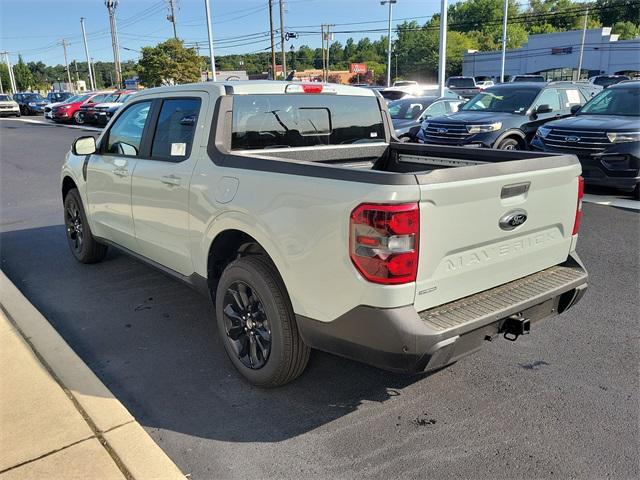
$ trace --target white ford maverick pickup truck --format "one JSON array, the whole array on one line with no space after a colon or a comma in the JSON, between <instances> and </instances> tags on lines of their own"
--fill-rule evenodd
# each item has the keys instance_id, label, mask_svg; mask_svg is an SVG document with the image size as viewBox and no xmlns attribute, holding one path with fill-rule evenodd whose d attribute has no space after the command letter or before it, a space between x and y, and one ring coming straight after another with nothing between
<instances>
[{"instance_id":1,"label":"white ford maverick pickup truck","mask_svg":"<svg viewBox=\"0 0 640 480\"><path fill-rule=\"evenodd\" d=\"M76 139L62 169L61 185L68 242L73 256L83 264L101 261L111 245L206 293L214 303L220 339L232 363L248 381L261 386L283 385L301 375L312 347L394 371L421 372L441 368L476 350L497 334L512 340L529 332L532 322L564 312L579 300L587 289L587 274L575 252L583 188L580 165L575 156L434 146L397 142L384 100L371 90L345 86L271 81L194 84L146 90L135 95L108 124L101 136Z\"/></svg>"}]
</instances>

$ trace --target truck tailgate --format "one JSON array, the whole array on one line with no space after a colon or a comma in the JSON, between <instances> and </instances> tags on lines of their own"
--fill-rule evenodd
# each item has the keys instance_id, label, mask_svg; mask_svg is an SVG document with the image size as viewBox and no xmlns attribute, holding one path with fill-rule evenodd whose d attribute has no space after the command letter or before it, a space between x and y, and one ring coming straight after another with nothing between
<instances>
[{"instance_id":1,"label":"truck tailgate","mask_svg":"<svg viewBox=\"0 0 640 480\"><path fill-rule=\"evenodd\" d=\"M427 176L421 184L420 217L420 247L414 308L420 311L483 291L566 261L570 250L577 202L578 178L581 172L579 163L553 165L553 159L540 159L548 168L523 169L521 164L510 173L509 165L519 162L504 162L498 172L495 165L480 165L473 167L473 174L467 179L463 173L454 181L437 182ZM512 230L505 230L500 225L500 219L517 210L526 211L526 221ZM526 193L517 193L526 187ZM504 188L516 185L515 189Z\"/></svg>"}]
</instances>

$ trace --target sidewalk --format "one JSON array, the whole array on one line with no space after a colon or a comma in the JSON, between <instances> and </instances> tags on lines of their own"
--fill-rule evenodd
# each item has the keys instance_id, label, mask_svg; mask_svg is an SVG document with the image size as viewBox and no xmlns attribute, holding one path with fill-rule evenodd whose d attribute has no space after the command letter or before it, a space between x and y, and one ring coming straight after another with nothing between
<instances>
[{"instance_id":1,"label":"sidewalk","mask_svg":"<svg viewBox=\"0 0 640 480\"><path fill-rule=\"evenodd\" d=\"M182 479L186 478L130 414L71 349L43 317L0 271L0 480L21 479Z\"/></svg>"}]
</instances>

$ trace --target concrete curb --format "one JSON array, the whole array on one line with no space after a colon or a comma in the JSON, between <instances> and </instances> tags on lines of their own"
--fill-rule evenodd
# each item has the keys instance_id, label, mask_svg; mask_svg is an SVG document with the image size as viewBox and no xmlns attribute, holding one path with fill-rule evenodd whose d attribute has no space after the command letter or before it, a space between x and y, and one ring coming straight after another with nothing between
<instances>
[{"instance_id":1,"label":"concrete curb","mask_svg":"<svg viewBox=\"0 0 640 480\"><path fill-rule=\"evenodd\" d=\"M62 386L101 442L127 477L137 480L150 479L184 479L185 477L177 467L152 439L128 411L75 353L42 315L4 274L0 270L0 303L10 319L41 360L44 365Z\"/></svg>"}]
</instances>

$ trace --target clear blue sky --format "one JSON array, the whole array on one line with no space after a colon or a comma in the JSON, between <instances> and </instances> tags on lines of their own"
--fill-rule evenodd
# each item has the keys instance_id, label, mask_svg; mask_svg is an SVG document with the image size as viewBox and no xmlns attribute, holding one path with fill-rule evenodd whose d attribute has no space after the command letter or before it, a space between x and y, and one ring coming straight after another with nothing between
<instances>
[{"instance_id":1,"label":"clear blue sky","mask_svg":"<svg viewBox=\"0 0 640 480\"><path fill-rule=\"evenodd\" d=\"M64 37L69 43L69 60L85 60L79 17L85 17L90 53L95 60L112 60L112 54L107 10L103 0L0 0L0 51L9 51L14 64L19 52L26 61L42 61L49 65L63 64L63 48L56 44ZM306 44L316 48L320 44L320 23L334 23L336 31L371 29L386 29L387 7L381 6L379 0L287 0L285 22L287 31L299 32L302 36L288 43L287 47ZM269 46L269 31L268 0L211 0L216 55L255 52ZM168 0L119 0L117 15L122 60L138 58L137 50L146 45L153 45L172 36L172 25L166 18L168 11ZM177 13L178 35L188 43L202 42L202 53L206 54L207 37L204 0L176 0L179 8ZM422 22L440 9L440 0L399 0L394 7L394 17L398 19L421 17L415 19ZM341 33L335 35L334 40L344 43L348 36L377 38L385 32ZM274 18L275 27L279 27L278 0L274 0L275 5ZM338 25L351 22L372 22L358 25Z\"/></svg>"}]
</instances>

